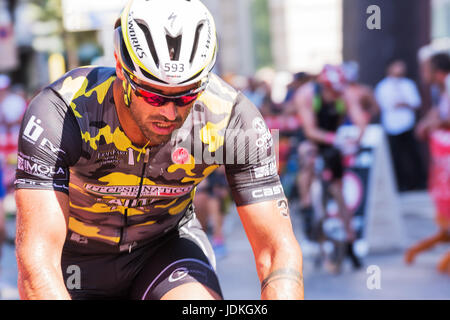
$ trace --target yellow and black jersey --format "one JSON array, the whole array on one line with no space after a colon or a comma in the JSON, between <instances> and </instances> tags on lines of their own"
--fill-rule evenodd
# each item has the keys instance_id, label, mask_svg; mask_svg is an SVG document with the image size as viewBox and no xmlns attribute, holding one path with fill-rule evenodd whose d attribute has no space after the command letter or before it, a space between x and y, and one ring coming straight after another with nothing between
<instances>
[{"instance_id":1,"label":"yellow and black jersey","mask_svg":"<svg viewBox=\"0 0 450 320\"><path fill-rule=\"evenodd\" d=\"M198 184L221 165L225 166L228 181L235 202L240 206L284 197L276 167L275 148L271 135L257 109L241 94L229 86L216 75L212 75L207 88L199 97L182 127L173 134L167 143L153 147L141 148L133 144L121 127L116 110L113 94L113 83L116 78L115 69L98 67L86 67L73 70L43 90L31 103L24 118L20 134L16 188L55 190L69 195L70 205L69 229L67 242L79 249L83 247L99 251L100 246L113 250L125 248L133 243L153 240L179 227L190 208Z\"/></svg>"}]
</instances>

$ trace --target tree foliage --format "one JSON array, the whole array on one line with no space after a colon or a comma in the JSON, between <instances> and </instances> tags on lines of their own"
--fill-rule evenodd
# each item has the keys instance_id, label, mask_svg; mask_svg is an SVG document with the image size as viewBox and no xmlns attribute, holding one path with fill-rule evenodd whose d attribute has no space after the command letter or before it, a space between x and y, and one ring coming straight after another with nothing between
<instances>
[{"instance_id":1,"label":"tree foliage","mask_svg":"<svg viewBox=\"0 0 450 320\"><path fill-rule=\"evenodd\" d=\"M271 66L273 63L271 47L270 22L270 16L269 11L268 0L252 0L251 7L252 20L253 30L253 35L255 60L256 70L266 66Z\"/></svg>"}]
</instances>

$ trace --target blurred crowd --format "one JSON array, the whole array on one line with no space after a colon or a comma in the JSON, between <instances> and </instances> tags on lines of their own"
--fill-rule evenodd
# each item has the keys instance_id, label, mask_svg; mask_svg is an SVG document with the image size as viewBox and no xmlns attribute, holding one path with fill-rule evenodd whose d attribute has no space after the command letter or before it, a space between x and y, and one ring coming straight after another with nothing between
<instances>
[{"instance_id":1,"label":"blurred crowd","mask_svg":"<svg viewBox=\"0 0 450 320\"><path fill-rule=\"evenodd\" d=\"M406 63L400 58L393 59L386 64L385 77L373 87L360 83L358 63L352 61L336 66L326 65L319 74L310 74L302 71L295 74L277 73L269 69L263 69L251 78L232 74L224 76L225 80L245 94L259 109L270 129L279 131L279 172L286 195L289 199L295 214L300 214L304 225L309 223L302 210L308 207L308 200L304 200L309 191L310 185L302 188L302 175L308 170L301 162L307 162L309 152L318 152L303 143L314 139L315 132L311 127L307 112L302 111L303 96L307 96L308 86L312 87L316 84L325 88L321 94L314 96L310 104L314 110L317 96L326 99L327 87L331 87L329 100L339 110L339 98L358 107L348 107L339 125L356 125L363 129L369 125L375 125L382 128L387 138L397 190L399 192L428 190L437 205L436 217L441 230L448 230L450 223L450 150L448 141L450 141L450 59L447 53L420 55L420 78L418 83L409 78ZM226 252L225 241L221 230L223 219L217 219L218 213L222 216L226 214L226 208L216 205L214 209L202 211L202 221L205 227L213 236L213 245L222 257ZM201 189L197 204L201 205L204 194L220 202L230 196L227 192L213 193L210 185L209 190ZM316 124L325 128L333 121L334 114L325 115L322 119L319 111L314 111ZM205 182L214 185L217 180L224 181L223 172L219 172ZM361 267L361 262L354 259L354 252L349 250L348 255L353 260L355 268ZM306 238L311 238L310 229L303 227ZM208 224L207 212L214 212ZM334 132L336 128L326 128ZM351 144L348 140L342 144ZM220 189L226 189L225 183ZM332 164L331 171L336 171ZM351 109L359 109L358 113Z\"/></svg>"}]
</instances>

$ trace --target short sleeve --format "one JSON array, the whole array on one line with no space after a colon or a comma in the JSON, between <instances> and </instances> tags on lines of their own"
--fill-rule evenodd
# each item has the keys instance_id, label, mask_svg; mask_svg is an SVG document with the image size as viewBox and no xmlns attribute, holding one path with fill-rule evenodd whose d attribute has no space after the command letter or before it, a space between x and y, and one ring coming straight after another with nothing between
<instances>
[{"instance_id":1,"label":"short sleeve","mask_svg":"<svg viewBox=\"0 0 450 320\"><path fill-rule=\"evenodd\" d=\"M258 109L243 95L239 94L229 123L225 137L225 146L226 152L225 167L227 178L232 194L237 206L241 206L270 200L274 200L284 198L284 192L278 174L276 158L276 148L273 137Z\"/></svg>"},{"instance_id":2,"label":"short sleeve","mask_svg":"<svg viewBox=\"0 0 450 320\"><path fill-rule=\"evenodd\" d=\"M46 88L32 100L23 118L19 136L18 151L18 160L15 184L16 189L39 189L60 191L68 194L70 174L69 167L77 162L81 154L81 136L79 127L72 111L67 106L62 98L50 88Z\"/></svg>"}]
</instances>

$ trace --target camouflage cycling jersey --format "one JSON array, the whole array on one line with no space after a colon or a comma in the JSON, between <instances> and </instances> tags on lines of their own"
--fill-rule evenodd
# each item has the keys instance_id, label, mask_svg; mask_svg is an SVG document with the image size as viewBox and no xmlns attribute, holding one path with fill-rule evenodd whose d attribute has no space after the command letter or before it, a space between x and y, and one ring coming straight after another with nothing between
<instances>
[{"instance_id":1,"label":"camouflage cycling jersey","mask_svg":"<svg viewBox=\"0 0 450 320\"><path fill-rule=\"evenodd\" d=\"M239 206L285 197L277 173L273 140L259 112L247 99L213 74L206 90L198 99L181 129L176 131L168 142L154 147L139 147L133 144L121 127L116 110L113 94L113 83L116 78L115 68L86 67L73 70L46 88L33 100L24 117L20 134L17 172L15 185L17 189L39 189L60 191L69 195L70 206L67 243L96 250L101 246L121 250L141 242L153 240L172 230L177 229L190 210L196 187L205 178L221 165L225 165L227 179L235 202Z\"/></svg>"}]
</instances>

